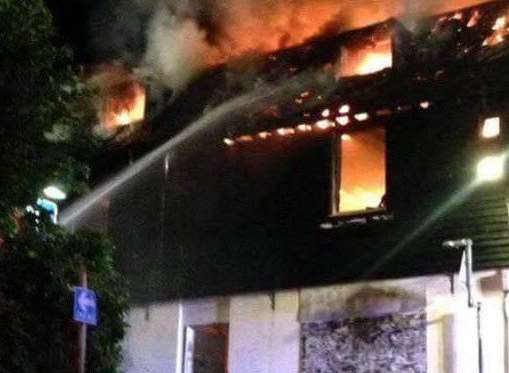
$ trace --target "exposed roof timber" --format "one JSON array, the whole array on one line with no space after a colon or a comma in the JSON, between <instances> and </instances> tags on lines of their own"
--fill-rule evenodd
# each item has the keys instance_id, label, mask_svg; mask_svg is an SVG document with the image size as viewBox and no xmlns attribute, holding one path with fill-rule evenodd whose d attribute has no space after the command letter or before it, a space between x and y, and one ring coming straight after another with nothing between
<instances>
[{"instance_id":1,"label":"exposed roof timber","mask_svg":"<svg viewBox=\"0 0 509 373\"><path fill-rule=\"evenodd\" d=\"M492 0L451 0L447 1L441 0L343 0L337 15L344 22L342 25L342 31L346 31L361 28L385 21L390 18L396 18L402 20L410 20L417 17L420 18L444 13L485 3L492 2Z\"/></svg>"}]
</instances>

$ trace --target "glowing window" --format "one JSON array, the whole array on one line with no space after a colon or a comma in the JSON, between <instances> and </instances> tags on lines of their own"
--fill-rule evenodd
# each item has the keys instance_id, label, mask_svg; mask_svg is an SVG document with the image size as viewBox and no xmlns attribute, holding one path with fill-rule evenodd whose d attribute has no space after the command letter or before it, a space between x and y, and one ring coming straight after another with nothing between
<instances>
[{"instance_id":1,"label":"glowing window","mask_svg":"<svg viewBox=\"0 0 509 373\"><path fill-rule=\"evenodd\" d=\"M336 184L337 191L334 212L338 214L367 212L385 207L384 197L386 192L386 155L385 128L373 128L359 132L351 133L347 136L341 136L338 145L338 152L339 158L337 164L338 169Z\"/></svg>"},{"instance_id":2,"label":"glowing window","mask_svg":"<svg viewBox=\"0 0 509 373\"><path fill-rule=\"evenodd\" d=\"M493 117L485 120L482 127L481 136L486 139L490 139L498 137L500 134L500 117Z\"/></svg>"}]
</instances>

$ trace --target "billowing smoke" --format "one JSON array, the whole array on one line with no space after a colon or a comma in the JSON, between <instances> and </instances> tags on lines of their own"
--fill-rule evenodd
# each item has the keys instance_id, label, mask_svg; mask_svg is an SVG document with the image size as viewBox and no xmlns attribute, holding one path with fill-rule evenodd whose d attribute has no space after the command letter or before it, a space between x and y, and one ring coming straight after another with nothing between
<instances>
[{"instance_id":1,"label":"billowing smoke","mask_svg":"<svg viewBox=\"0 0 509 373\"><path fill-rule=\"evenodd\" d=\"M174 90L182 90L196 74L211 66L227 62L242 56L269 52L297 45L319 35L332 34L382 21L391 17L407 17L411 14L435 13L447 11L482 2L487 0L318 0L113 0L108 0L97 12L93 22L94 49L106 59L119 61L137 68L140 74Z\"/></svg>"},{"instance_id":2,"label":"billowing smoke","mask_svg":"<svg viewBox=\"0 0 509 373\"><path fill-rule=\"evenodd\" d=\"M147 29L147 43L145 53L141 63L143 73L156 81L160 82L176 91L182 90L194 75L208 66L207 56L211 48L207 40L207 32L199 26L195 18L188 16L184 16L171 7L164 1L159 1L155 9L153 16Z\"/></svg>"}]
</instances>

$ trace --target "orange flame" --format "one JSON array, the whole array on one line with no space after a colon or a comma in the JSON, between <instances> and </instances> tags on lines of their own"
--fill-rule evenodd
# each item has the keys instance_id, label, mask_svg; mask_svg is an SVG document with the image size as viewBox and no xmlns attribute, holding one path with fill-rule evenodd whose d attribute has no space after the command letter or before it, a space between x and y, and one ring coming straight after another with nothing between
<instances>
[{"instance_id":1,"label":"orange flame","mask_svg":"<svg viewBox=\"0 0 509 373\"><path fill-rule=\"evenodd\" d=\"M467 24L467 27L470 28L475 27L478 23L481 18L481 14L480 14L479 10L475 10L472 15Z\"/></svg>"},{"instance_id":2,"label":"orange flame","mask_svg":"<svg viewBox=\"0 0 509 373\"><path fill-rule=\"evenodd\" d=\"M358 49L352 49L344 48L340 62L339 77L346 77L358 75L365 75L381 71L392 66L392 45L390 37L387 37L382 40Z\"/></svg>"},{"instance_id":3,"label":"orange flame","mask_svg":"<svg viewBox=\"0 0 509 373\"><path fill-rule=\"evenodd\" d=\"M495 46L505 41L506 36L509 34L509 29L507 20L507 16L499 16L492 27L493 33L487 38L483 41L483 46L488 46L490 47Z\"/></svg>"},{"instance_id":4,"label":"orange flame","mask_svg":"<svg viewBox=\"0 0 509 373\"><path fill-rule=\"evenodd\" d=\"M107 131L112 131L121 126L126 126L143 120L145 116L146 96L145 88L140 84L134 81L133 81L111 88L109 97L106 98L103 106L102 119L102 123Z\"/></svg>"},{"instance_id":5,"label":"orange flame","mask_svg":"<svg viewBox=\"0 0 509 373\"><path fill-rule=\"evenodd\" d=\"M239 57L253 53L270 53L285 48L294 47L320 35L335 34L376 24L391 18L402 18L418 16L428 16L457 10L466 7L483 3L490 0L457 0L451 1L429 0L420 2L404 0L360 0L352 1L330 0L281 0L276 2L264 0L257 2L230 0L224 0L217 12L224 21L221 25L221 33L217 35L216 43L212 45L204 45L202 50L206 66L217 65ZM375 62L365 63L364 71L373 72L389 66L391 62L386 53L369 58ZM458 11L451 18L462 19L466 16ZM274 55L269 59L276 59Z\"/></svg>"}]
</instances>

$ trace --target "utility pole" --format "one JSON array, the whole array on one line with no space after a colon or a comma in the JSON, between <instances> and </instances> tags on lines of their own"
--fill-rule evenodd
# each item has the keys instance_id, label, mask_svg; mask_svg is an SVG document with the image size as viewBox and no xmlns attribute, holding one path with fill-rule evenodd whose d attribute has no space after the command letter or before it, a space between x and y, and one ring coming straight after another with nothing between
<instances>
[{"instance_id":1,"label":"utility pole","mask_svg":"<svg viewBox=\"0 0 509 373\"><path fill-rule=\"evenodd\" d=\"M443 247L446 248L459 249L463 251L463 255L460 273L464 270L465 272L465 283L467 290L467 302L469 308L476 308L476 313L478 357L478 373L484 373L483 358L483 346L481 320L481 310L482 302L474 302L473 289L473 250L472 252L473 242L471 239L461 239L459 240L451 240L443 242Z\"/></svg>"},{"instance_id":2,"label":"utility pole","mask_svg":"<svg viewBox=\"0 0 509 373\"><path fill-rule=\"evenodd\" d=\"M75 369L77 373L85 373L86 352L87 336L87 324L83 322L79 322L78 327L78 335L77 342L78 350L76 362L76 369ZM80 286L84 288L88 287L87 269L82 263L80 266L80 271L79 275L80 279Z\"/></svg>"}]
</instances>

